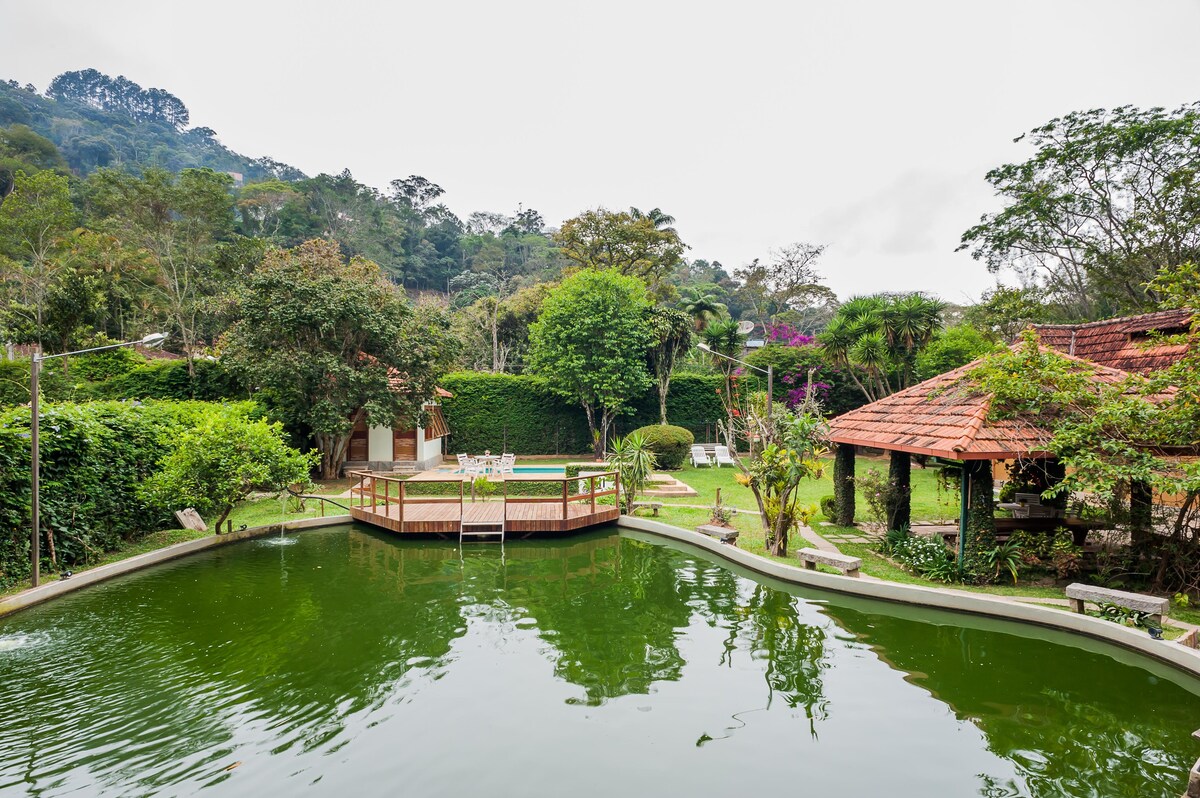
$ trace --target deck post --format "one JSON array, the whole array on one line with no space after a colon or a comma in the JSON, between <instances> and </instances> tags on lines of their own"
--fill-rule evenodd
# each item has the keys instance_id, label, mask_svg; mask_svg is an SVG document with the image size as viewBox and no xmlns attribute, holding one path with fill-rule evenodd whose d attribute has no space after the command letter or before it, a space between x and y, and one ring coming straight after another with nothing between
<instances>
[{"instance_id":1,"label":"deck post","mask_svg":"<svg viewBox=\"0 0 1200 798\"><path fill-rule=\"evenodd\" d=\"M376 483L376 479L374 475L371 476L371 494L372 498L371 505L372 514L376 512L376 503L377 499L376 490L377 492Z\"/></svg>"},{"instance_id":2,"label":"deck post","mask_svg":"<svg viewBox=\"0 0 1200 798\"><path fill-rule=\"evenodd\" d=\"M398 531L402 533L403 531L404 518L405 490L405 482L400 480L398 490L398 520L399 526Z\"/></svg>"},{"instance_id":3,"label":"deck post","mask_svg":"<svg viewBox=\"0 0 1200 798\"><path fill-rule=\"evenodd\" d=\"M565 521L568 517L568 483L566 479L562 483L562 519Z\"/></svg>"},{"instance_id":4,"label":"deck post","mask_svg":"<svg viewBox=\"0 0 1200 798\"><path fill-rule=\"evenodd\" d=\"M589 490L590 496L590 509L593 514L596 512L595 479L594 475L589 478L590 486Z\"/></svg>"}]
</instances>

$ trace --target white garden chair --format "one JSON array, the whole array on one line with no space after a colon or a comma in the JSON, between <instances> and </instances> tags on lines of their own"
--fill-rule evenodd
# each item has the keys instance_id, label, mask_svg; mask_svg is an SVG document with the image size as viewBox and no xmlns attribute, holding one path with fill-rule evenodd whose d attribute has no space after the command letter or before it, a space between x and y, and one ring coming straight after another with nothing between
<instances>
[{"instance_id":1,"label":"white garden chair","mask_svg":"<svg viewBox=\"0 0 1200 798\"><path fill-rule=\"evenodd\" d=\"M715 448L715 454L714 458L716 467L720 467L723 463L734 467L736 464L730 453L728 446L718 445Z\"/></svg>"},{"instance_id":2,"label":"white garden chair","mask_svg":"<svg viewBox=\"0 0 1200 798\"><path fill-rule=\"evenodd\" d=\"M710 459L703 446L699 445L691 445L690 456L692 467L708 466L712 466L712 460Z\"/></svg>"},{"instance_id":3,"label":"white garden chair","mask_svg":"<svg viewBox=\"0 0 1200 798\"><path fill-rule=\"evenodd\" d=\"M516 458L515 454L504 453L501 457L497 466L497 473L503 474L507 473L510 474L514 473L514 470Z\"/></svg>"}]
</instances>

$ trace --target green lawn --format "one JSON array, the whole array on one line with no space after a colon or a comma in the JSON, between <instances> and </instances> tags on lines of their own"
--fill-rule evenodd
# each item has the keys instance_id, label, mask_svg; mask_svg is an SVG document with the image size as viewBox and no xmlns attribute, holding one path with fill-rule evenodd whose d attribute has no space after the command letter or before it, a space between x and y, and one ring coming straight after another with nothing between
<instances>
[{"instance_id":1,"label":"green lawn","mask_svg":"<svg viewBox=\"0 0 1200 798\"><path fill-rule=\"evenodd\" d=\"M733 478L738 469L731 467L717 468L713 467L695 468L686 464L682 470L668 473L696 490L700 495L696 497L664 498L663 502L675 504L698 504L713 505L717 489L721 489L723 504L741 509L757 510L751 490L738 484ZM932 467L922 469L914 466L911 473L912 520L943 521L953 522L958 516L958 491L939 490L937 484L938 468ZM832 460L825 460L825 474L820 480L805 480L799 487L799 501L804 504L818 504L822 497L833 493L832 472ZM872 468L886 474L889 461L884 457L871 458L859 456L857 464L857 474L862 475ZM860 487L857 495L856 508L856 522L869 521L868 508Z\"/></svg>"}]
</instances>

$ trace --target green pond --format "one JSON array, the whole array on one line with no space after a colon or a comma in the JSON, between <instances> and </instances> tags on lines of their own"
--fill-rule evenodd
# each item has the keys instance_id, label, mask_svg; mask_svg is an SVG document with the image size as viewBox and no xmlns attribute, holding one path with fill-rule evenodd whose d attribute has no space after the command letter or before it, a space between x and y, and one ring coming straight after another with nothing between
<instances>
[{"instance_id":1,"label":"green pond","mask_svg":"<svg viewBox=\"0 0 1200 798\"><path fill-rule=\"evenodd\" d=\"M0 795L421 796L977 796L1179 796L1200 746L1189 734L1200 725L1200 682L1119 649L1042 629L796 589L739 571L708 555L610 529L567 540L468 545L398 540L360 527L342 526L287 538L238 543L100 585L0 621Z\"/></svg>"}]
</instances>

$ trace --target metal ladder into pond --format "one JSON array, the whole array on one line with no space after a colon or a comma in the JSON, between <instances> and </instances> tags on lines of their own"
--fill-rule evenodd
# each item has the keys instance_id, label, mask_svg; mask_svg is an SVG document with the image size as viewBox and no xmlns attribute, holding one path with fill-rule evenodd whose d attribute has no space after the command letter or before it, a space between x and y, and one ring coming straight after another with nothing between
<instances>
[{"instance_id":1,"label":"metal ladder into pond","mask_svg":"<svg viewBox=\"0 0 1200 798\"><path fill-rule=\"evenodd\" d=\"M501 544L505 542L507 507L507 503L502 505L501 518L498 523L492 520L480 521L465 521L465 509L460 511L460 521L459 540L460 546L466 537L498 537Z\"/></svg>"}]
</instances>

